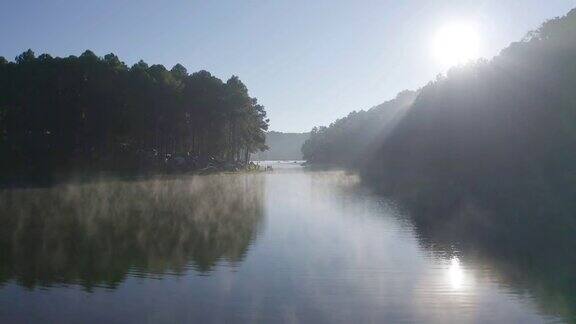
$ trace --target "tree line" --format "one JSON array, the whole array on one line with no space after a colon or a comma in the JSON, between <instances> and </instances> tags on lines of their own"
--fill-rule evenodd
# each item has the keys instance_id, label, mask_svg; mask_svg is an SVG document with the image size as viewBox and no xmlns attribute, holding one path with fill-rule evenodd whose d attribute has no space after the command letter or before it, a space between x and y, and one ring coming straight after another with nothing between
<instances>
[{"instance_id":1,"label":"tree line","mask_svg":"<svg viewBox=\"0 0 576 324\"><path fill-rule=\"evenodd\" d=\"M311 131L309 137L301 147L303 157L307 162L315 165L356 167L381 143L377 142L386 136L404 115L417 96L417 92L407 90L398 94L396 98L367 110L353 111L347 116L337 120L328 126L314 127Z\"/></svg>"},{"instance_id":2,"label":"tree line","mask_svg":"<svg viewBox=\"0 0 576 324\"><path fill-rule=\"evenodd\" d=\"M45 176L61 174L99 172L166 172L177 166L185 170L196 169L215 163L234 165L247 163L250 153L265 149L265 132L268 127L265 108L249 95L247 88L236 75L224 82L204 70L189 74L184 66L177 64L169 70L161 65L149 65L142 60L130 67L113 54L100 57L88 50L79 56L55 57L45 53L37 57L29 49L10 62L0 56L0 163L0 176Z\"/></svg>"},{"instance_id":3,"label":"tree line","mask_svg":"<svg viewBox=\"0 0 576 324\"><path fill-rule=\"evenodd\" d=\"M354 113L326 128L316 128L302 149L306 159L311 163L328 162L357 168L365 179L371 182L382 192L397 197L435 221L440 217L453 220L466 218L474 224L471 228L498 224L499 229L517 228L520 223L528 225L521 227L535 237L573 233L576 227L573 215L576 208L576 91L576 9L565 16L549 20L517 42L513 43L492 60L482 60L453 68L417 91L415 99L395 118L383 117L397 114L396 106L376 111ZM379 126L384 132L375 131ZM552 218L563 222L551 222ZM546 227L553 230L538 230Z\"/></svg>"},{"instance_id":4,"label":"tree line","mask_svg":"<svg viewBox=\"0 0 576 324\"><path fill-rule=\"evenodd\" d=\"M576 278L574 274L576 258L573 248L576 244L576 105L576 9L565 16L549 20L519 41L512 44L491 60L482 60L454 68L418 90L414 102L400 109L393 99L385 109L355 112L325 128L315 128L302 149L306 159L313 164L329 163L357 170L363 180L377 192L393 199L401 211L408 213L422 243L455 247L466 255L480 254L495 260L518 281L520 287L530 287L537 298L547 304L545 309L574 319Z\"/></svg>"}]
</instances>

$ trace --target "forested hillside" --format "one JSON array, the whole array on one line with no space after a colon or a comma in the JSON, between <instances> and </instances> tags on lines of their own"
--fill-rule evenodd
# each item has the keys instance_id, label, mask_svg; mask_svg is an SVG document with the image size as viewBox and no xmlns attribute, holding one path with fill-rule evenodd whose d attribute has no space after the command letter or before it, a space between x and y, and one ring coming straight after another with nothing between
<instances>
[{"instance_id":1,"label":"forested hillside","mask_svg":"<svg viewBox=\"0 0 576 324\"><path fill-rule=\"evenodd\" d=\"M403 111L394 123L387 119L378 122L387 132L374 132L374 118L366 117L370 112L354 113L326 128L315 129L303 149L306 159L312 163L329 163L356 168L364 181L381 193L390 197L407 211L422 240L453 247L457 250L486 255L503 265L514 279L537 284L537 294L549 301L542 307L569 314L574 307L576 281L574 277L576 258L572 250L576 243L576 47L576 9L563 17L550 20L518 42L512 44L490 61L485 60L454 68L422 88L413 103ZM368 149L358 150L356 140L361 137L364 148L369 143ZM388 107L392 116L395 109Z\"/></svg>"},{"instance_id":2,"label":"forested hillside","mask_svg":"<svg viewBox=\"0 0 576 324\"><path fill-rule=\"evenodd\" d=\"M313 128L308 139L301 148L305 160L310 163L326 165L358 166L365 158L381 144L380 139L384 138L402 118L416 97L417 93L413 91L403 91L394 99L374 107L366 111L354 111L346 117L337 120L328 127L317 127Z\"/></svg>"},{"instance_id":3,"label":"forested hillside","mask_svg":"<svg viewBox=\"0 0 576 324\"><path fill-rule=\"evenodd\" d=\"M0 165L0 175L42 176L75 172L88 173L96 171L137 172L149 171L164 172L172 165L188 170L205 166L211 162L238 164L247 162L249 154L265 149L264 136L269 124L264 107L258 104L256 99L249 96L246 86L235 76L224 82L204 70L191 74L179 63L169 70L161 65L149 65L141 61L129 68L113 53L100 58L88 50L78 57L72 56L61 58L43 54L37 57L29 50L20 55L11 63L0 56Z\"/></svg>"},{"instance_id":4,"label":"forested hillside","mask_svg":"<svg viewBox=\"0 0 576 324\"><path fill-rule=\"evenodd\" d=\"M352 158L366 180L372 181L379 190L398 198L425 214L447 217L461 217L465 213L475 226L488 226L494 220L487 216L496 211L499 216L498 223L513 226L519 222L526 222L530 224L527 230L536 235L568 233L575 228L573 215L576 210L576 80L576 10L563 17L550 20L518 42L511 45L490 61L485 60L455 68L419 90L417 98L390 130L384 133L373 132L373 118L360 119L354 113L326 128L315 129L303 148L307 161L347 164ZM373 143L369 150L359 151L355 148L356 132L369 137L361 141ZM536 231L553 218L563 220L557 231ZM353 156L343 159L348 153Z\"/></svg>"},{"instance_id":5,"label":"forested hillside","mask_svg":"<svg viewBox=\"0 0 576 324\"><path fill-rule=\"evenodd\" d=\"M448 74L424 87L408 113L368 163L365 170L368 177L377 179L383 189L425 205L433 201L443 201L446 207L471 203L504 209L519 216L527 213L540 214L573 214L576 206L576 95L574 88L576 80L576 10L564 17L548 21L520 42L512 44L491 61L485 61L450 70Z\"/></svg>"},{"instance_id":6,"label":"forested hillside","mask_svg":"<svg viewBox=\"0 0 576 324\"><path fill-rule=\"evenodd\" d=\"M268 148L267 150L255 153L252 157L253 160L302 160L303 158L301 150L302 145L309 137L311 133L287 133L271 131L266 133L266 141L265 143Z\"/></svg>"}]
</instances>

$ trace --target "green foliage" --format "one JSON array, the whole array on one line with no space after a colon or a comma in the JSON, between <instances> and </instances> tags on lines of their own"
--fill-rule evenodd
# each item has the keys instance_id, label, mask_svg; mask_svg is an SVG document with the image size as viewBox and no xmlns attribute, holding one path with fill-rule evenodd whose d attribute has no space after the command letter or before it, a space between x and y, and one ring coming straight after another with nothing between
<instances>
[{"instance_id":1,"label":"green foliage","mask_svg":"<svg viewBox=\"0 0 576 324\"><path fill-rule=\"evenodd\" d=\"M305 158L312 163L330 163L359 166L365 179L372 181L383 191L407 201L428 216L458 217L468 205L478 206L501 216L498 223L515 226L520 218L530 224L528 232L548 226L542 215L562 221L566 228L575 229L573 213L576 208L576 95L573 88L576 81L576 10L572 10L567 16L550 20L519 42L512 44L491 61L484 60L451 69L445 76L441 76L418 91L417 97L396 122L390 122L391 118L377 120L385 112L359 112L337 121L327 128L314 128L311 138L303 147ZM474 226L483 226L489 217L484 217ZM374 131L377 124L385 128L385 132ZM388 106L387 112L393 115L395 111Z\"/></svg>"},{"instance_id":2,"label":"green foliage","mask_svg":"<svg viewBox=\"0 0 576 324\"><path fill-rule=\"evenodd\" d=\"M191 168L204 166L208 160L213 159L234 163L247 161L246 155L264 148L264 134L268 126L265 109L249 96L246 86L235 76L225 83L204 71L189 75L183 65L177 64L170 71L161 65L149 65L142 60L128 68L115 54L108 54L102 58L88 50L78 57L54 58L45 53L37 57L29 50L16 57L15 62L0 61L0 156L0 176L41 176L74 172L111 171L134 172L151 170L164 171L166 157L184 157Z\"/></svg>"},{"instance_id":3,"label":"green foliage","mask_svg":"<svg viewBox=\"0 0 576 324\"><path fill-rule=\"evenodd\" d=\"M481 254L498 261L502 272L524 286L528 285L538 298L545 301L545 309L574 320L576 278L575 274L576 201L576 60L576 9L566 16L550 20L519 42L512 44L493 59L454 68L419 90L416 100L386 134L374 132L370 112L353 113L327 127L315 128L303 149L306 159L313 163L333 163L346 166L350 158L358 168L363 180L407 209L420 239L427 244L451 246L466 255ZM358 151L355 131L365 136L365 141L377 144Z\"/></svg>"},{"instance_id":4,"label":"green foliage","mask_svg":"<svg viewBox=\"0 0 576 324\"><path fill-rule=\"evenodd\" d=\"M376 176L388 192L407 194L412 201L429 202L434 193L443 192L448 205L459 205L470 197L489 205L491 209L506 210L515 214L571 214L574 210L576 162L576 93L572 90L576 80L576 65L573 59L576 54L576 10L566 16L547 22L522 42L512 44L490 62L482 61L450 70L447 75L424 87L408 113L395 130L378 150L367 171L370 177ZM410 188L416 182L420 184L418 189Z\"/></svg>"},{"instance_id":5,"label":"green foliage","mask_svg":"<svg viewBox=\"0 0 576 324\"><path fill-rule=\"evenodd\" d=\"M30 49L27 50L15 58L16 63L21 64L29 63L34 61L35 57L35 56L34 52Z\"/></svg>"},{"instance_id":6,"label":"green foliage","mask_svg":"<svg viewBox=\"0 0 576 324\"><path fill-rule=\"evenodd\" d=\"M403 91L394 99L365 111L353 112L346 117L337 120L328 127L317 127L313 128L308 139L302 147L303 158L311 163L320 164L329 164L345 166L359 166L371 153L379 143L378 139L383 138L392 130L405 113L416 97L417 92L411 91Z\"/></svg>"}]
</instances>

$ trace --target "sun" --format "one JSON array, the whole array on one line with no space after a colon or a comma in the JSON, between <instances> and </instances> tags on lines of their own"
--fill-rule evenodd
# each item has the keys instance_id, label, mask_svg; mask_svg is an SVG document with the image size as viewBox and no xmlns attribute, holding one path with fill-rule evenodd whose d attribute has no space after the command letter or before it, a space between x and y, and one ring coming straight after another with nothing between
<instances>
[{"instance_id":1,"label":"sun","mask_svg":"<svg viewBox=\"0 0 576 324\"><path fill-rule=\"evenodd\" d=\"M433 54L436 60L445 67L450 67L456 65L463 64L475 59L479 58L480 46L480 38L477 25L472 23L449 23L437 30L433 40Z\"/></svg>"}]
</instances>

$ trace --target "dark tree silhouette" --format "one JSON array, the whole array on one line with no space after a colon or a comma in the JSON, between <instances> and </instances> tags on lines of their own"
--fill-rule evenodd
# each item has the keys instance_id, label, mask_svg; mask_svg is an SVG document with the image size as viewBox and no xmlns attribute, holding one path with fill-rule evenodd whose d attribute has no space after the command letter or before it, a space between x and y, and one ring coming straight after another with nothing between
<instances>
[{"instance_id":1,"label":"dark tree silhouette","mask_svg":"<svg viewBox=\"0 0 576 324\"><path fill-rule=\"evenodd\" d=\"M391 131L406 112L416 97L417 92L411 91L403 91L394 99L365 111L354 111L344 118L338 119L328 127L314 127L311 132L309 138L302 147L303 158L312 164L335 165L353 167L358 167L367 156L381 144L381 140Z\"/></svg>"},{"instance_id":2,"label":"dark tree silhouette","mask_svg":"<svg viewBox=\"0 0 576 324\"><path fill-rule=\"evenodd\" d=\"M396 106L356 113L337 121L327 128L317 128L312 131L311 138L303 147L305 158L312 163L329 163L358 166L365 179L372 181L381 190L415 206L430 216L457 217L470 208L491 210L507 217L499 219L499 223L515 224L521 219L530 224L530 232L552 224L547 221L553 218L564 221L553 231L537 231L535 235L564 232L569 233L576 228L573 215L576 205L576 95L573 88L576 81L576 9L564 16L547 21L537 30L529 33L522 41L512 44L491 61L483 60L455 68L419 90L416 99L396 120L380 117L395 115ZM476 217L478 223L490 223L491 216ZM373 131L379 127L386 132ZM386 105L392 105L398 98Z\"/></svg>"},{"instance_id":3,"label":"dark tree silhouette","mask_svg":"<svg viewBox=\"0 0 576 324\"><path fill-rule=\"evenodd\" d=\"M102 58L87 50L78 57L54 58L46 53L36 57L30 49L19 55L12 63L0 57L0 173L3 177L48 176L106 171L117 172L165 172L175 169L188 170L204 167L212 163L234 165L246 163L249 154L265 148L264 136L269 124L264 108L249 96L246 86L235 75L225 83L204 70L190 75L180 63L168 70L162 65L149 65L141 60L129 68L115 54L107 54Z\"/></svg>"},{"instance_id":4,"label":"dark tree silhouette","mask_svg":"<svg viewBox=\"0 0 576 324\"><path fill-rule=\"evenodd\" d=\"M316 128L303 148L306 159L312 163L332 163L341 166L352 166L357 168L363 180L407 209L420 239L434 245L443 244L464 251L463 255L478 254L492 259L499 264L503 274L522 287L529 287L547 311L564 315L569 321L573 320L576 307L576 254L574 250L576 243L576 93L576 8L563 17L550 20L519 42L513 43L492 60L485 60L454 68L419 90L416 98L397 123L378 121L387 131L383 133L374 132L372 124L380 113L370 111L351 114L326 128ZM376 144L359 151L353 139L365 137L362 141Z\"/></svg>"}]
</instances>

